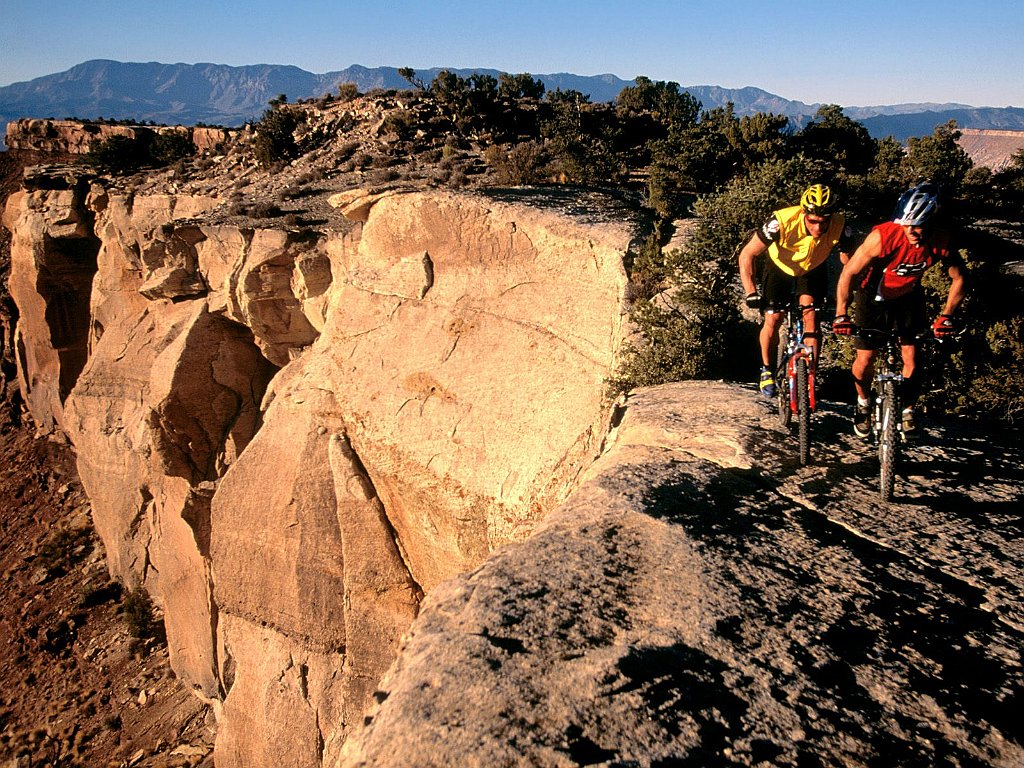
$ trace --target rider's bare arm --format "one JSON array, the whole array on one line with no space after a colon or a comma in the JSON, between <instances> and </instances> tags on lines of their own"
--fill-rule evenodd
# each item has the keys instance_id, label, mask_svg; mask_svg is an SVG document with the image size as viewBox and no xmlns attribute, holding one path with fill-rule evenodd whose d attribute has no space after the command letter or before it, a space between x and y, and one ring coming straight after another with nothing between
<instances>
[{"instance_id":1,"label":"rider's bare arm","mask_svg":"<svg viewBox=\"0 0 1024 768\"><path fill-rule=\"evenodd\" d=\"M754 280L754 263L755 257L765 252L769 246L760 237L756 231L741 250L739 256L739 270L744 292L747 296L758 291Z\"/></svg>"},{"instance_id":2,"label":"rider's bare arm","mask_svg":"<svg viewBox=\"0 0 1024 768\"><path fill-rule=\"evenodd\" d=\"M845 264L838 280L836 299L836 317L847 314L854 279L864 271L873 261L881 256L881 235L873 229Z\"/></svg>"},{"instance_id":3,"label":"rider's bare arm","mask_svg":"<svg viewBox=\"0 0 1024 768\"><path fill-rule=\"evenodd\" d=\"M949 263L947 269L948 274L951 280L950 288L941 314L949 316L952 316L961 303L966 293L966 274L963 265L957 261Z\"/></svg>"}]
</instances>

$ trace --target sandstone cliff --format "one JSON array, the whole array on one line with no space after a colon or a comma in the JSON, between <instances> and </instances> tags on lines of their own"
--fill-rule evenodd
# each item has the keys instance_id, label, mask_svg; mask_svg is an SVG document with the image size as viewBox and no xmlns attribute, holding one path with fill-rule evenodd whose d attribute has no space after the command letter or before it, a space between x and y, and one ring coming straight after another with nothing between
<instances>
[{"instance_id":1,"label":"sandstone cliff","mask_svg":"<svg viewBox=\"0 0 1024 768\"><path fill-rule=\"evenodd\" d=\"M673 765L1018 765L1024 758L1015 713L1023 689L1020 500L1024 485L1020 441L947 424L925 426L902 469L897 504L875 503L871 448L847 435L848 408L823 402L815 421L816 463L803 469L751 386L700 381L636 392L614 405L604 398L625 333L626 255L634 231L586 210L591 192L551 193L541 209L536 191L457 193L430 189L348 189L363 169L344 171L326 149L271 175L234 156L219 159L216 178L167 170L114 184L71 167L31 172L3 212L12 240L11 288L21 313L13 339L22 394L41 433L68 434L112 575L150 591L163 610L172 665L180 679L217 714L217 766ZM293 220L252 218L232 211L231 194L260 195L267 187L279 202L298 200ZM369 135L380 135L385 120L345 114ZM311 165L323 172L295 193Z\"/></svg>"},{"instance_id":2,"label":"sandstone cliff","mask_svg":"<svg viewBox=\"0 0 1024 768\"><path fill-rule=\"evenodd\" d=\"M1000 171L1010 167L1013 156L1024 148L1024 131L1014 130L976 129L962 128L958 143L971 158L976 166L983 166L995 171Z\"/></svg>"},{"instance_id":3,"label":"sandstone cliff","mask_svg":"<svg viewBox=\"0 0 1024 768\"><path fill-rule=\"evenodd\" d=\"M612 225L582 225L562 215L437 191L346 199L355 229L326 236L203 224L203 216L217 201L201 197L129 196L74 178L66 189L26 189L10 198L3 220L13 234L11 291L21 310L16 339L21 387L41 430L63 429L71 438L112 574L129 583L144 583L163 606L172 665L219 713L217 765L317 764L334 760L352 724L358 724L426 590L483 562L498 546L525 538L548 510L563 501L597 451L609 415L604 390L623 336L624 256L632 233Z\"/></svg>"}]
</instances>

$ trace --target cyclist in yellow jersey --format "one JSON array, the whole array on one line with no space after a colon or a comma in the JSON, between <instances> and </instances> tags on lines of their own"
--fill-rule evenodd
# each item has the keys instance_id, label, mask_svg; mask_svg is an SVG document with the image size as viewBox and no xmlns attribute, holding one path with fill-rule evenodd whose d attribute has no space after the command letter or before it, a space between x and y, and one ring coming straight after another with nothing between
<instances>
[{"instance_id":1,"label":"cyclist in yellow jersey","mask_svg":"<svg viewBox=\"0 0 1024 768\"><path fill-rule=\"evenodd\" d=\"M762 364L759 383L760 392L767 398L775 397L776 389L772 368L779 342L779 330L787 307L795 297L803 311L805 339L817 358L819 339L814 306L822 303L828 290L827 270L820 268L837 246L843 265L848 261L853 238L843 214L835 212L835 197L828 186L815 184L804 191L799 205L774 211L764 225L754 232L739 253L739 272L748 307L761 310L764 318L759 337ZM755 259L762 254L767 254L760 285L755 282Z\"/></svg>"}]
</instances>

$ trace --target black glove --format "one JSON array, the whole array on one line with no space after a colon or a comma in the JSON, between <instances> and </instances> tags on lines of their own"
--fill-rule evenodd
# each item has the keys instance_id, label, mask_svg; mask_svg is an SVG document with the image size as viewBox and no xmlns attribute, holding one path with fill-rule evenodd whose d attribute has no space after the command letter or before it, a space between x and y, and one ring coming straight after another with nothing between
<instances>
[{"instance_id":1,"label":"black glove","mask_svg":"<svg viewBox=\"0 0 1024 768\"><path fill-rule=\"evenodd\" d=\"M832 324L832 332L837 335L846 336L853 335L856 329L855 325L848 315L843 314L836 316Z\"/></svg>"},{"instance_id":2,"label":"black glove","mask_svg":"<svg viewBox=\"0 0 1024 768\"><path fill-rule=\"evenodd\" d=\"M946 338L952 335L956 330L954 322L952 317L948 315L943 314L938 316L932 325L932 329L934 336L938 339Z\"/></svg>"},{"instance_id":3,"label":"black glove","mask_svg":"<svg viewBox=\"0 0 1024 768\"><path fill-rule=\"evenodd\" d=\"M756 291L748 294L745 298L746 306L751 309L760 309L762 305L762 296Z\"/></svg>"}]
</instances>

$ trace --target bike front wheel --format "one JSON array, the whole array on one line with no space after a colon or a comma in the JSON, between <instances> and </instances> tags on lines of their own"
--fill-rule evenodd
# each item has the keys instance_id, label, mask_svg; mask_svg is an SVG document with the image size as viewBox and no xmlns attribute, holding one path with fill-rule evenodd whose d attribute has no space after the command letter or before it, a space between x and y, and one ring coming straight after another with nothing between
<instances>
[{"instance_id":1,"label":"bike front wheel","mask_svg":"<svg viewBox=\"0 0 1024 768\"><path fill-rule=\"evenodd\" d=\"M796 361L795 369L798 431L799 443L799 456L801 465L807 465L810 461L810 449L811 445L810 424L811 414L808 363L806 359L801 358Z\"/></svg>"},{"instance_id":2,"label":"bike front wheel","mask_svg":"<svg viewBox=\"0 0 1024 768\"><path fill-rule=\"evenodd\" d=\"M790 390L786 364L787 358L786 351L780 343L776 357L776 391L778 423L784 428L788 428L791 421Z\"/></svg>"},{"instance_id":3,"label":"bike front wheel","mask_svg":"<svg viewBox=\"0 0 1024 768\"><path fill-rule=\"evenodd\" d=\"M899 449L899 437L897 427L899 416L899 409L891 381L883 386L882 401L880 407L880 419L878 453L880 465L880 496L882 501L892 501L895 483L895 475Z\"/></svg>"}]
</instances>

